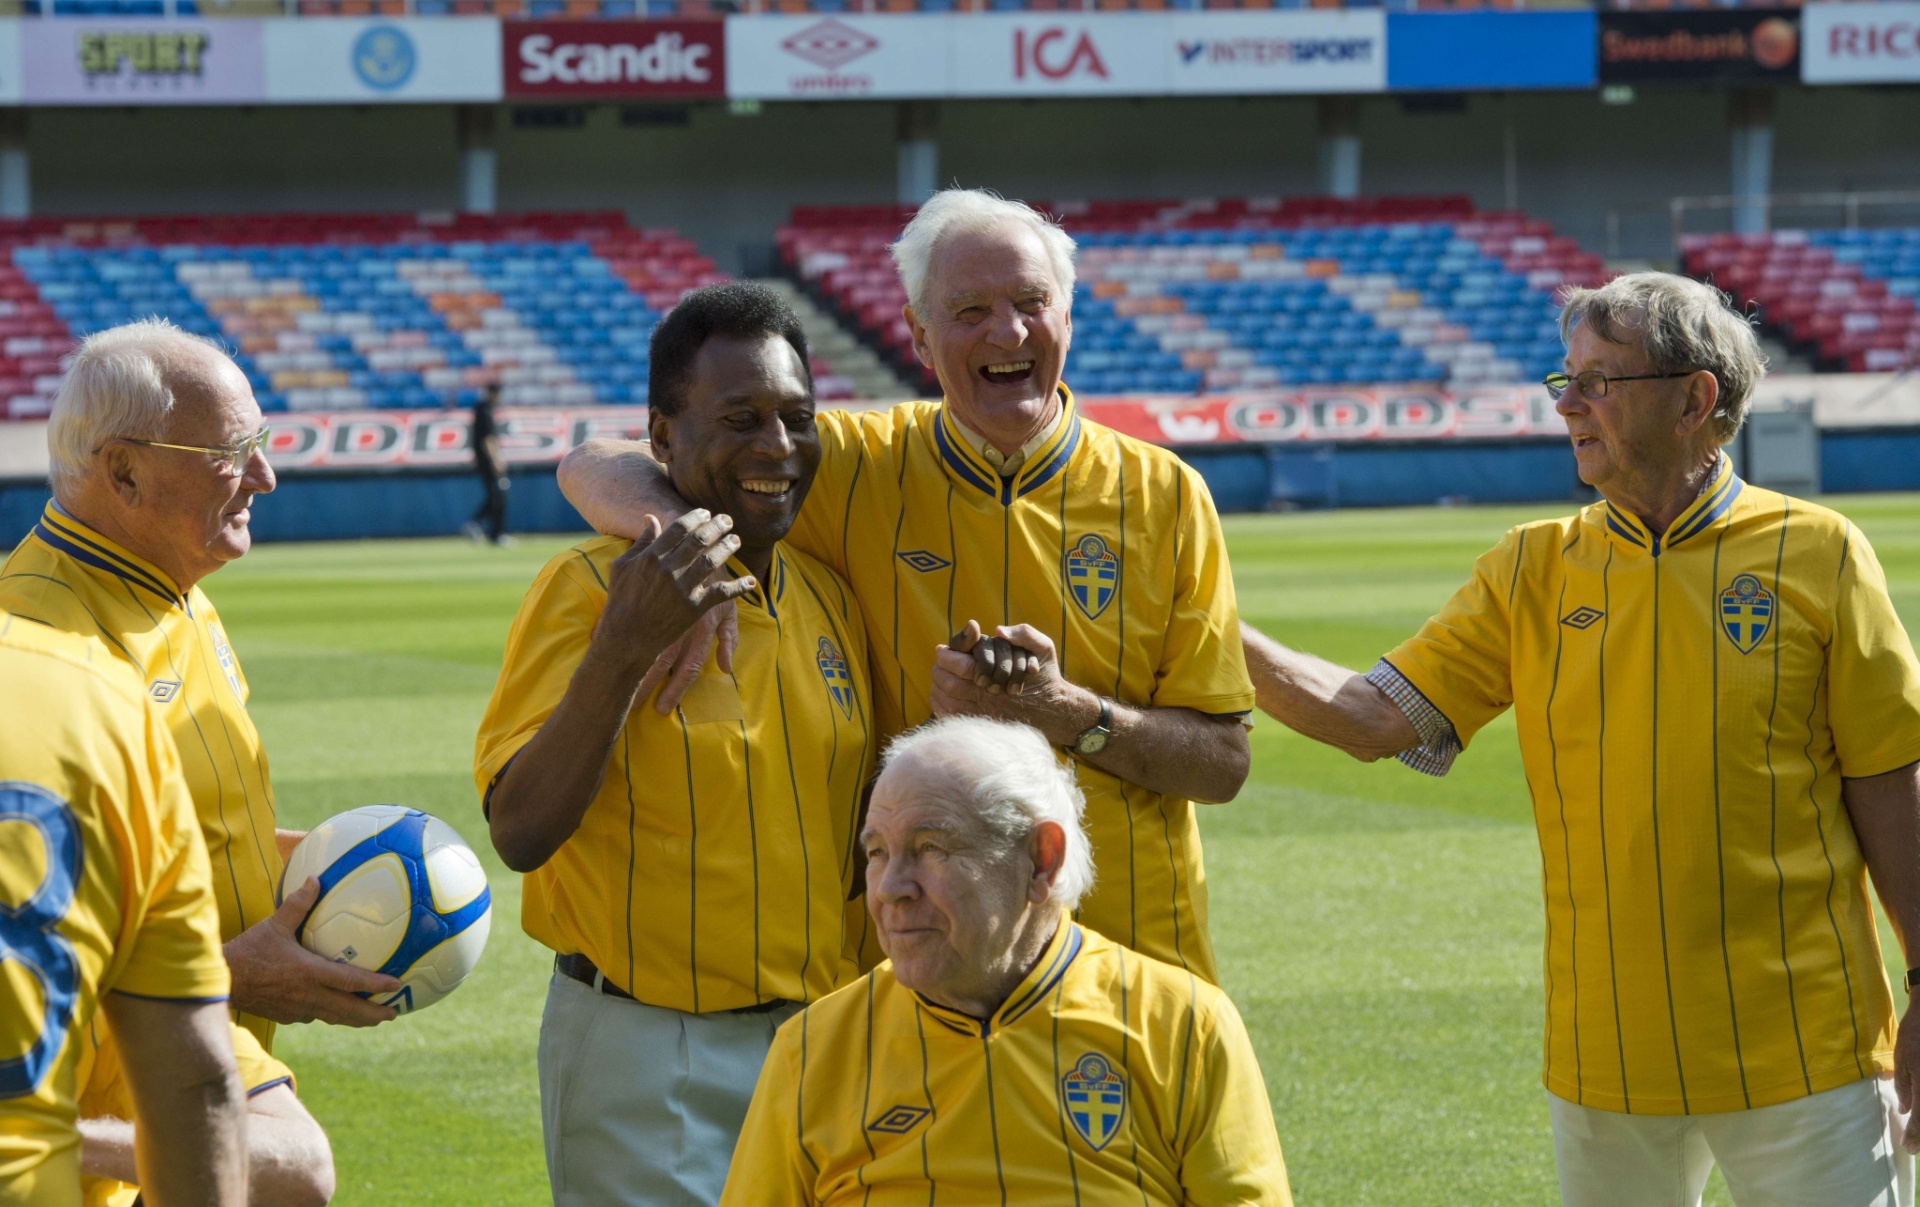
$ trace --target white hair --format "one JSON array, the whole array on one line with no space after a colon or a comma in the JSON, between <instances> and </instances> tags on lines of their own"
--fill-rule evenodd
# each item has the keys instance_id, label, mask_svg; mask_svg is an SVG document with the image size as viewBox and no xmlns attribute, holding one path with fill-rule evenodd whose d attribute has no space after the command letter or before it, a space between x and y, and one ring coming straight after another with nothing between
<instances>
[{"instance_id":1,"label":"white hair","mask_svg":"<svg viewBox=\"0 0 1920 1207\"><path fill-rule=\"evenodd\" d=\"M911 307L923 319L928 313L925 294L929 268L938 245L949 233L987 231L1010 225L1023 226L1033 231L1044 246L1063 304L1070 304L1075 281L1076 242L1056 222L1024 203L1006 199L988 189L953 189L940 191L923 204L890 249Z\"/></svg>"},{"instance_id":2,"label":"white hair","mask_svg":"<svg viewBox=\"0 0 1920 1207\"><path fill-rule=\"evenodd\" d=\"M1050 901L1069 911L1075 910L1096 879L1091 848L1083 823L1085 799L1071 765L1065 764L1040 732L1030 726L985 718L956 716L934 720L896 738L885 751L883 773L917 752L939 758L951 801L979 819L1006 852L1024 846L1038 825L1048 821L1059 825L1065 836L1065 854L1050 889Z\"/></svg>"},{"instance_id":3,"label":"white hair","mask_svg":"<svg viewBox=\"0 0 1920 1207\"><path fill-rule=\"evenodd\" d=\"M152 317L87 335L71 356L54 400L47 433L52 484L57 497L71 491L90 469L95 454L104 442L118 438L159 439L164 433L176 399L166 380L169 354L183 345L203 346L225 354L216 342L184 330L162 318Z\"/></svg>"}]
</instances>

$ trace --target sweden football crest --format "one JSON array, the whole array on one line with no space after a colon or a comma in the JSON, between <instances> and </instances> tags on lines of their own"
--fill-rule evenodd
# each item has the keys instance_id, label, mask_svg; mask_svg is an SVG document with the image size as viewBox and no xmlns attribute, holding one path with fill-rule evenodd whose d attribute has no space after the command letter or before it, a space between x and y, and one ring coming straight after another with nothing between
<instances>
[{"instance_id":1,"label":"sweden football crest","mask_svg":"<svg viewBox=\"0 0 1920 1207\"><path fill-rule=\"evenodd\" d=\"M1102 1150L1119 1130L1126 1111L1127 1083L1106 1058L1097 1054L1089 1053L1082 1056L1071 1071L1062 1078L1061 1089L1064 1108L1073 1127L1095 1151Z\"/></svg>"},{"instance_id":2,"label":"sweden football crest","mask_svg":"<svg viewBox=\"0 0 1920 1207\"><path fill-rule=\"evenodd\" d=\"M821 636L817 649L817 661L829 694L845 717L851 719L854 699L854 689L847 662L829 637Z\"/></svg>"},{"instance_id":3,"label":"sweden football crest","mask_svg":"<svg viewBox=\"0 0 1920 1207\"><path fill-rule=\"evenodd\" d=\"M1074 602L1089 619L1098 619L1111 602L1117 590L1120 566L1119 559L1098 535L1089 535L1081 538L1068 554L1065 561L1065 582L1068 593Z\"/></svg>"},{"instance_id":4,"label":"sweden football crest","mask_svg":"<svg viewBox=\"0 0 1920 1207\"><path fill-rule=\"evenodd\" d=\"M1774 617L1775 599L1753 574L1743 574L1734 578L1731 586L1719 594L1719 604L1723 629L1741 653L1751 652L1769 632Z\"/></svg>"}]
</instances>

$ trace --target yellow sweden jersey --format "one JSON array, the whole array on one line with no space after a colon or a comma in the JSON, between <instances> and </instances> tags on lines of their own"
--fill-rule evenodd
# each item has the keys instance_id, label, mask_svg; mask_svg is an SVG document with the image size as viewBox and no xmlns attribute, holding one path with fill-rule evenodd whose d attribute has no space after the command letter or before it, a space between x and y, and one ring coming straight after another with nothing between
<instances>
[{"instance_id":1,"label":"yellow sweden jersey","mask_svg":"<svg viewBox=\"0 0 1920 1207\"><path fill-rule=\"evenodd\" d=\"M920 401L868 413L823 410L818 417L824 459L790 540L848 577L865 613L873 656L875 721L887 737L928 720L934 650L972 618L986 627L1028 622L1054 640L1066 679L1136 706L1178 706L1213 714L1245 713L1255 700L1242 655L1232 578L1217 516L1201 477L1170 453L1080 418L1069 399L1055 433L1005 482L978 456L940 405ZM1208 923L1200 841L1191 801L1159 795L1083 763L1078 768L1100 881L1079 915L1088 925L1137 950L1216 980Z\"/></svg>"},{"instance_id":2,"label":"yellow sweden jersey","mask_svg":"<svg viewBox=\"0 0 1920 1207\"><path fill-rule=\"evenodd\" d=\"M1238 1014L1222 992L1184 970L1145 958L1065 919L1036 967L987 1023L930 1003L897 983L889 963L783 1024L770 1051L734 1156L722 1207L921 1207L928 1202L1108 1205L1175 1204L1280 1207L1291 1202L1280 1146L1257 1060Z\"/></svg>"},{"instance_id":3,"label":"yellow sweden jersey","mask_svg":"<svg viewBox=\"0 0 1920 1207\"><path fill-rule=\"evenodd\" d=\"M1386 657L1452 723L1461 742L1513 704L1541 843L1547 916L1545 1083L1555 1095L1599 1109L1655 1114L1722 1112L1777 1104L1889 1070L1893 1015L1859 849L1842 800L1841 777L1871 777L1920 760L1920 673L1871 547L1835 512L1742 483L1724 462L1715 483L1657 540L1633 517L1602 501L1573 517L1518 527L1477 563L1474 577L1419 634Z\"/></svg>"},{"instance_id":4,"label":"yellow sweden jersey","mask_svg":"<svg viewBox=\"0 0 1920 1207\"><path fill-rule=\"evenodd\" d=\"M736 1009L776 999L808 1001L824 996L853 972L842 960L843 909L853 872L853 828L873 759L865 639L858 611L843 583L813 559L781 545L766 583L737 602L740 638L731 677L710 664L672 715L662 717L647 700L636 704L615 747L602 785L577 830L547 863L524 879L523 924L529 934L559 953L583 953L613 982L647 1004L696 1013ZM529 591L510 633L502 671L478 733L475 773L482 795L559 705L604 607L610 565L631 543L602 537L550 560Z\"/></svg>"},{"instance_id":5,"label":"yellow sweden jersey","mask_svg":"<svg viewBox=\"0 0 1920 1207\"><path fill-rule=\"evenodd\" d=\"M186 1001L225 999L229 979L219 943L208 861L171 741L130 674L97 642L0 614L0 801L0 898L10 909L0 919L0 1071L0 1200L37 1207L67 1207L80 1203L79 1142L74 1119L82 1032L107 991Z\"/></svg>"},{"instance_id":6,"label":"yellow sweden jersey","mask_svg":"<svg viewBox=\"0 0 1920 1207\"><path fill-rule=\"evenodd\" d=\"M0 607L58 629L96 637L134 669L173 736L212 862L222 940L228 940L272 914L282 865L275 839L275 815L266 757L246 707L248 687L214 608L197 586L183 596L163 573L49 503L39 523L0 569ZM238 1019L271 1048L273 1023L243 1014Z\"/></svg>"},{"instance_id":7,"label":"yellow sweden jersey","mask_svg":"<svg viewBox=\"0 0 1920 1207\"><path fill-rule=\"evenodd\" d=\"M118 1047L98 1016L84 1030L77 1075L79 1112L82 1118L134 1119L134 1104L118 1055ZM290 1069L265 1051L253 1033L235 1023L231 1028L233 1047L242 1086L250 1098L282 1084L293 1088L296 1082ZM139 1201L140 1187L108 1178L81 1178L83 1207L130 1207Z\"/></svg>"}]
</instances>

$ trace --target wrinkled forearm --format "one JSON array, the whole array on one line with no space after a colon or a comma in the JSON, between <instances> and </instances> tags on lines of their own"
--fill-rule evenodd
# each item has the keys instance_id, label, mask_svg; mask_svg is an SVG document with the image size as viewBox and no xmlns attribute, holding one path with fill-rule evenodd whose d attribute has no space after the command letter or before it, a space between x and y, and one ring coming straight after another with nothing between
<instances>
[{"instance_id":1,"label":"wrinkled forearm","mask_svg":"<svg viewBox=\"0 0 1920 1207\"><path fill-rule=\"evenodd\" d=\"M569 452L558 467L557 480L565 498L597 532L638 540L649 516L658 518L663 527L686 511L689 506L674 490L663 466L652 456L650 443L602 438L588 441Z\"/></svg>"},{"instance_id":2,"label":"wrinkled forearm","mask_svg":"<svg viewBox=\"0 0 1920 1207\"><path fill-rule=\"evenodd\" d=\"M1112 737L1107 748L1097 755L1081 756L1084 761L1152 791L1204 803L1221 803L1232 800L1243 786L1251 764L1247 729L1239 717L1214 716L1183 708L1138 708L1117 703L1113 705Z\"/></svg>"},{"instance_id":3,"label":"wrinkled forearm","mask_svg":"<svg viewBox=\"0 0 1920 1207\"><path fill-rule=\"evenodd\" d=\"M1247 667L1254 686L1258 708L1296 732L1342 750L1362 761L1374 761L1420 745L1419 734L1397 705L1362 675L1321 658L1289 649L1243 622L1242 639Z\"/></svg>"},{"instance_id":4,"label":"wrinkled forearm","mask_svg":"<svg viewBox=\"0 0 1920 1207\"><path fill-rule=\"evenodd\" d=\"M245 1096L233 1057L229 1019L223 1002L187 1003L137 999L110 993L103 1005L121 1046L125 1071L140 1123L135 1133L136 1164L144 1202L153 1207L240 1207L247 1199Z\"/></svg>"},{"instance_id":5,"label":"wrinkled forearm","mask_svg":"<svg viewBox=\"0 0 1920 1207\"><path fill-rule=\"evenodd\" d=\"M1877 894L1903 950L1908 968L1920 962L1920 764L1913 764L1882 775L1843 780L1843 800Z\"/></svg>"}]
</instances>

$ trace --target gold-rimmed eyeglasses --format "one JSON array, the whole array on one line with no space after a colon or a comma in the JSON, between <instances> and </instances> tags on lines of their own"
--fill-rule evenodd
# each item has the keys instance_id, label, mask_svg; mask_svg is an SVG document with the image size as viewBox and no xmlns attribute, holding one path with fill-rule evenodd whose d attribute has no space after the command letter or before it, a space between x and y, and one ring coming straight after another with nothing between
<instances>
[{"instance_id":1,"label":"gold-rimmed eyeglasses","mask_svg":"<svg viewBox=\"0 0 1920 1207\"><path fill-rule=\"evenodd\" d=\"M1583 397L1593 399L1607 396L1611 383L1644 380L1671 379L1688 377L1698 370L1661 374L1610 376L1595 369L1572 375L1562 372L1550 373L1542 381L1553 401L1558 401L1570 386L1576 386Z\"/></svg>"},{"instance_id":2,"label":"gold-rimmed eyeglasses","mask_svg":"<svg viewBox=\"0 0 1920 1207\"><path fill-rule=\"evenodd\" d=\"M119 437L126 442L141 446L195 452L225 459L235 474L243 473L255 452L264 452L271 433L271 427L264 427L234 447L222 448L182 445L129 437Z\"/></svg>"}]
</instances>

